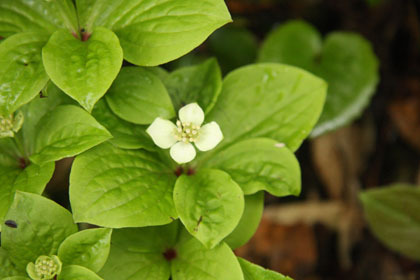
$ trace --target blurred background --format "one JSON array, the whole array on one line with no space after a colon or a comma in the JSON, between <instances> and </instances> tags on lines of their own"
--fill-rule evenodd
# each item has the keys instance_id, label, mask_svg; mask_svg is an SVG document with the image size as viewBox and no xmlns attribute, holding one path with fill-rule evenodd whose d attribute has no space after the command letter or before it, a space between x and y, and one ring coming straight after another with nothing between
<instances>
[{"instance_id":1,"label":"blurred background","mask_svg":"<svg viewBox=\"0 0 420 280\"><path fill-rule=\"evenodd\" d=\"M340 279L420 280L420 263L392 250L376 238L367 224L359 195L361 191L378 188L395 183L406 183L420 186L420 22L420 1L405 0L227 0L234 22L216 32L201 46L193 52L165 66L169 70L198 64L210 57L216 57L224 74L238 67L261 60L261 49L268 35L291 20L302 20L319 32L320 41L333 32L350 32L358 34L369 42L379 65L370 82L369 89L365 90L365 100L351 117L331 128L314 135L304 143L297 153L302 170L302 194L298 197L277 198L266 194L263 218L255 235L248 244L236 250L237 254L265 267L278 271L297 280ZM49 187L49 193L58 201L67 201L59 187L67 185L71 159L66 159L58 163L56 173ZM338 72L348 80L328 81L331 89L340 89L343 83L352 83L352 67L359 67L363 78L366 68L362 62L367 58L359 58L359 65L354 66L351 55L347 61L341 62ZM313 60L327 60L321 51ZM413 246L420 248L420 234L419 239L413 240ZM332 102L329 107L342 110ZM346 63L350 69L347 78ZM420 211L418 223L420 227Z\"/></svg>"}]
</instances>

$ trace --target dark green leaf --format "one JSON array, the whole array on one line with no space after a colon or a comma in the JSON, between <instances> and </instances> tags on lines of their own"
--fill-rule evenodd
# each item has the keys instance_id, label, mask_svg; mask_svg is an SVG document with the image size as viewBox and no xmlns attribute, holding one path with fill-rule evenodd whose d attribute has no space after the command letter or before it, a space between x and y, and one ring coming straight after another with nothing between
<instances>
[{"instance_id":1,"label":"dark green leaf","mask_svg":"<svg viewBox=\"0 0 420 280\"><path fill-rule=\"evenodd\" d=\"M215 59L209 59L201 64L194 66L187 67L176 70L169 75L164 81L170 95L176 111L185 105L192 103L197 102L206 113L210 111L216 102L222 86L222 81L221 72L218 64Z\"/></svg>"},{"instance_id":2,"label":"dark green leaf","mask_svg":"<svg viewBox=\"0 0 420 280\"><path fill-rule=\"evenodd\" d=\"M361 193L361 199L363 203L366 219L374 235L388 247L404 255L416 260L420 260L420 188L401 184L384 188L372 189Z\"/></svg>"}]
</instances>

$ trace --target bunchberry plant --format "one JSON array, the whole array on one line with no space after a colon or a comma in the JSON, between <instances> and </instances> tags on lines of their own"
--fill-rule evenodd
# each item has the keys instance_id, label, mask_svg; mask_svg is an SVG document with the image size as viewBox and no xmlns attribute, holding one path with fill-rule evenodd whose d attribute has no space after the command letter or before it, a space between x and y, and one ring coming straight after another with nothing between
<instances>
[{"instance_id":1,"label":"bunchberry plant","mask_svg":"<svg viewBox=\"0 0 420 280\"><path fill-rule=\"evenodd\" d=\"M317 122L323 108L328 86L323 80L304 70L291 66L273 63L254 64L234 70L223 78L216 60L210 59L199 65L169 72L156 66L179 57L199 45L213 31L231 20L223 0L0 0L0 36L6 37L0 44L0 179L0 218L1 224L0 277L7 279L110 279L215 280L290 279L280 274L268 271L235 256L232 250L246 243L254 233L261 218L265 191L277 196L299 195L301 186L299 165L294 154ZM70 201L72 213L40 195L53 174L55 161L75 156L70 175ZM79 231L75 223L90 224L98 228Z\"/></svg>"},{"instance_id":2,"label":"bunchberry plant","mask_svg":"<svg viewBox=\"0 0 420 280\"><path fill-rule=\"evenodd\" d=\"M101 270L109 254L112 230L103 228L89 229L78 232L70 212L52 201L39 195L22 192L16 192L15 198L6 217L6 222L2 230L0 253L0 262L1 266L0 275L1 279L28 279L37 280L60 279L66 280L75 279L102 279L95 274Z\"/></svg>"}]
</instances>

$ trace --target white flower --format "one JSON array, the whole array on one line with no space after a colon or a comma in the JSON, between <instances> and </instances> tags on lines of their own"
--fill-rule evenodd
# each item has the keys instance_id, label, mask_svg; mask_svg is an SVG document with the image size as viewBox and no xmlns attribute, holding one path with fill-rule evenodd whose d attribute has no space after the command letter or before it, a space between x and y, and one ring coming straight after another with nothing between
<instances>
[{"instance_id":1,"label":"white flower","mask_svg":"<svg viewBox=\"0 0 420 280\"><path fill-rule=\"evenodd\" d=\"M170 148L170 156L178 163L186 163L191 161L196 157L196 152L192 142L201 151L207 151L212 149L223 139L223 135L218 124L215 122L211 122L201 126L204 120L204 112L197 103L192 103L182 107L179 111L179 120L177 120L176 125L170 121L157 117L146 131L151 137L156 145L164 149Z\"/></svg>"}]
</instances>

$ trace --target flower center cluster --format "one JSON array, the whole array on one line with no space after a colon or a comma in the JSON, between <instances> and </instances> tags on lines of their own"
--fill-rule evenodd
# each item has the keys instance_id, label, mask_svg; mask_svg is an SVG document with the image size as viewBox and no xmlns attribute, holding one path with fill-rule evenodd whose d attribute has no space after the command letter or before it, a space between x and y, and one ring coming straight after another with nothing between
<instances>
[{"instance_id":1,"label":"flower center cluster","mask_svg":"<svg viewBox=\"0 0 420 280\"><path fill-rule=\"evenodd\" d=\"M10 131L12 130L14 125L13 124L13 116L11 115L7 117L4 117L0 116L0 132L5 132Z\"/></svg>"},{"instance_id":2,"label":"flower center cluster","mask_svg":"<svg viewBox=\"0 0 420 280\"><path fill-rule=\"evenodd\" d=\"M37 275L39 275L40 279L52 279L58 272L59 268L55 261L51 258L47 256L41 256L36 260L35 265L35 271Z\"/></svg>"},{"instance_id":3,"label":"flower center cluster","mask_svg":"<svg viewBox=\"0 0 420 280\"><path fill-rule=\"evenodd\" d=\"M185 143L191 142L195 142L196 141L199 134L199 132L200 126L188 122L184 123L179 120L176 123L177 127L175 133L176 139Z\"/></svg>"}]
</instances>

